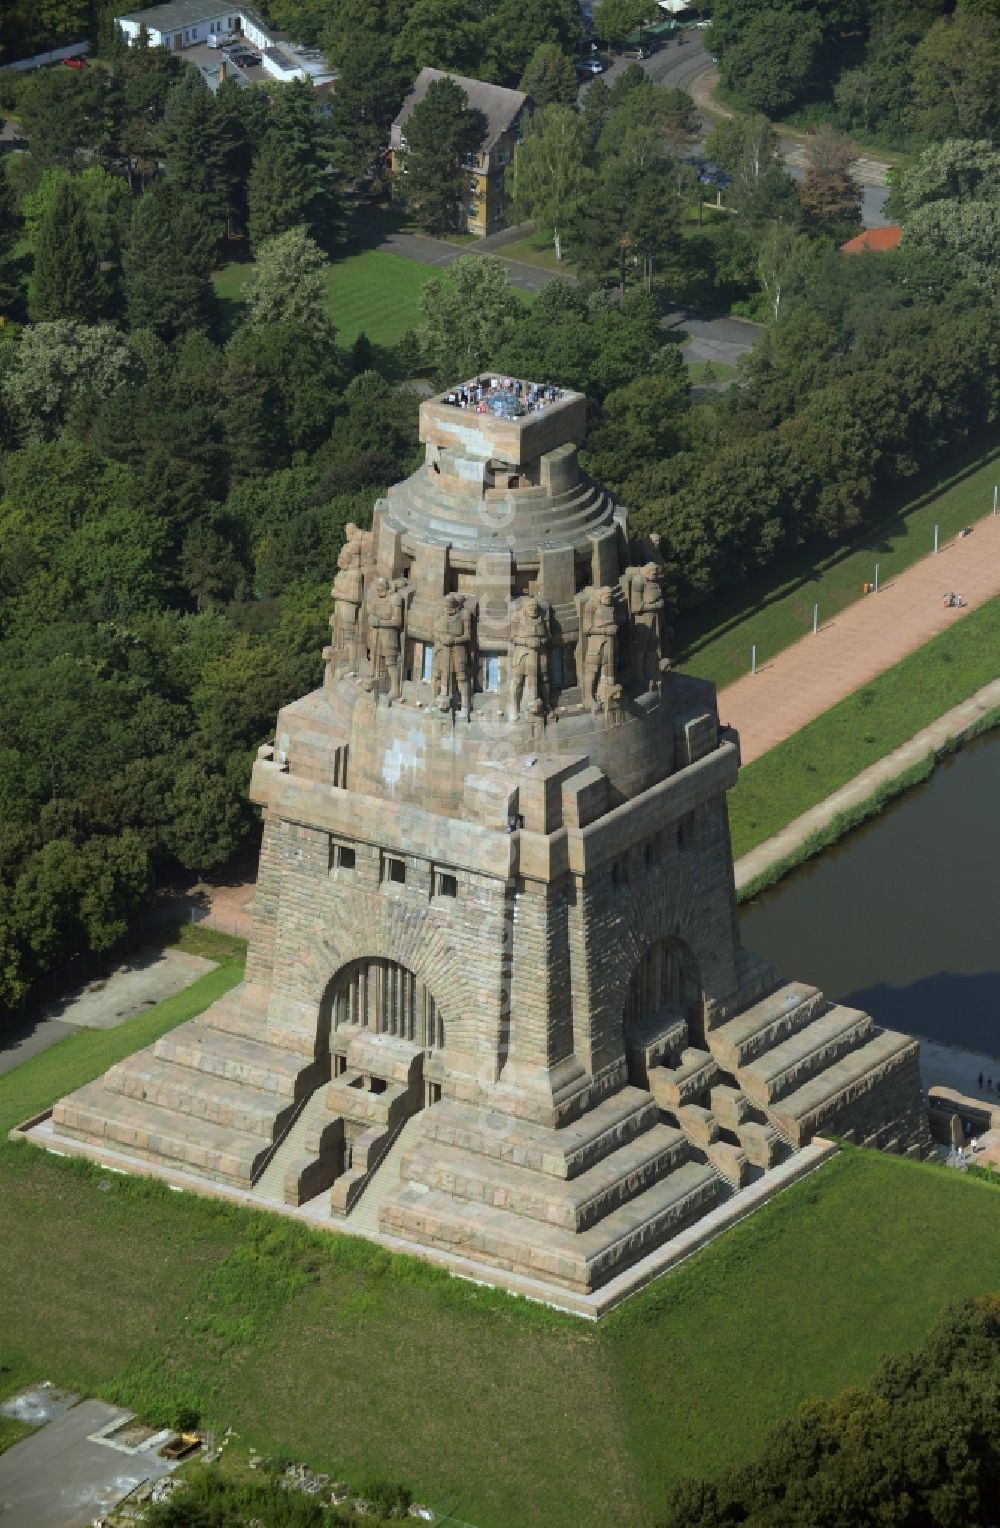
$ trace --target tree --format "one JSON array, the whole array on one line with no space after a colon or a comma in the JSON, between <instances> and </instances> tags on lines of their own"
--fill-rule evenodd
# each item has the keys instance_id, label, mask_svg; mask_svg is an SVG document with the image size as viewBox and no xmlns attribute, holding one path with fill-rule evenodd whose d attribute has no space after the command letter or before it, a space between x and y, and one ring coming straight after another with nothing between
<instances>
[{"instance_id":1,"label":"tree","mask_svg":"<svg viewBox=\"0 0 1000 1528\"><path fill-rule=\"evenodd\" d=\"M859 224L861 212L861 191L852 174L853 152L849 141L827 124L808 135L806 147L806 172L800 187L800 197L805 211L817 223Z\"/></svg>"},{"instance_id":2,"label":"tree","mask_svg":"<svg viewBox=\"0 0 1000 1528\"><path fill-rule=\"evenodd\" d=\"M779 219L795 221L801 218L801 205L795 189L780 160L777 135L771 123L762 115L751 115L724 119L716 124L706 142L706 155L718 164L732 179L726 193L727 203L748 223L755 225Z\"/></svg>"},{"instance_id":3,"label":"tree","mask_svg":"<svg viewBox=\"0 0 1000 1528\"><path fill-rule=\"evenodd\" d=\"M315 114L311 87L303 82L278 87L268 128L251 173L249 188L249 228L251 244L255 251L264 241L301 224L320 245L327 246L334 235L336 206L331 176L328 171L329 153L320 119Z\"/></svg>"},{"instance_id":4,"label":"tree","mask_svg":"<svg viewBox=\"0 0 1000 1528\"><path fill-rule=\"evenodd\" d=\"M295 323L306 327L323 328L328 326L325 274L329 264L315 241L300 226L265 242L259 249L253 275L243 289L247 324L254 329L278 323Z\"/></svg>"},{"instance_id":5,"label":"tree","mask_svg":"<svg viewBox=\"0 0 1000 1528\"><path fill-rule=\"evenodd\" d=\"M73 180L59 186L48 210L40 224L36 241L34 266L29 289L29 312L33 321L72 319L93 322L103 315L107 305L107 289L98 269L98 255L92 238L82 195Z\"/></svg>"},{"instance_id":6,"label":"tree","mask_svg":"<svg viewBox=\"0 0 1000 1528\"><path fill-rule=\"evenodd\" d=\"M55 165L68 169L78 168L86 151L90 150L99 136L105 98L103 85L97 70L75 71L57 68L32 70L24 79L18 94L18 112L24 134L30 142L32 161L43 168Z\"/></svg>"},{"instance_id":7,"label":"tree","mask_svg":"<svg viewBox=\"0 0 1000 1528\"><path fill-rule=\"evenodd\" d=\"M588 470L599 480L617 486L649 461L661 459L677 449L680 437L679 422L689 407L690 389L686 366L676 347L665 347L666 362L656 374L643 376L609 393L603 404L601 423L589 435L586 457Z\"/></svg>"},{"instance_id":8,"label":"tree","mask_svg":"<svg viewBox=\"0 0 1000 1528\"><path fill-rule=\"evenodd\" d=\"M573 46L580 32L580 17L576 0L499 0L489 25L496 70L500 77L513 82L525 72L539 46L549 44L565 55Z\"/></svg>"},{"instance_id":9,"label":"tree","mask_svg":"<svg viewBox=\"0 0 1000 1528\"><path fill-rule=\"evenodd\" d=\"M207 90L199 72L186 69L168 93L159 134L159 146L166 162L167 181L176 188L179 195L190 201L203 221L214 228L219 245L226 230L229 199L224 168L232 145L224 140L234 120L223 116L213 94Z\"/></svg>"},{"instance_id":10,"label":"tree","mask_svg":"<svg viewBox=\"0 0 1000 1528\"><path fill-rule=\"evenodd\" d=\"M809 239L786 223L774 223L766 229L761 245L757 268L761 286L768 299L774 321L782 317L790 295L803 289L811 247Z\"/></svg>"},{"instance_id":11,"label":"tree","mask_svg":"<svg viewBox=\"0 0 1000 1528\"><path fill-rule=\"evenodd\" d=\"M811 93L816 81L823 37L820 23L809 14L764 7L757 11L743 33L741 40L722 54L721 73L722 82L746 108L773 117L781 116Z\"/></svg>"},{"instance_id":12,"label":"tree","mask_svg":"<svg viewBox=\"0 0 1000 1528\"><path fill-rule=\"evenodd\" d=\"M337 88L331 102L332 120L338 136L338 161L355 177L380 169L380 152L389 139L389 131L404 96L406 84L403 72L393 58L391 40L383 33L353 33L344 43Z\"/></svg>"},{"instance_id":13,"label":"tree","mask_svg":"<svg viewBox=\"0 0 1000 1528\"><path fill-rule=\"evenodd\" d=\"M677 199L661 137L651 128L634 131L626 140L620 153L605 157L598 169L594 192L575 219L571 234L580 264L597 276L616 272L620 293L624 295L628 269L642 261L643 275L648 283L655 260L677 242L679 226Z\"/></svg>"},{"instance_id":14,"label":"tree","mask_svg":"<svg viewBox=\"0 0 1000 1528\"><path fill-rule=\"evenodd\" d=\"M427 231L434 233L462 231L467 225L470 190L469 158L478 148L485 134L486 124L482 114L469 108L465 91L451 78L431 80L423 99L415 104L405 124L406 146L401 184L406 201Z\"/></svg>"},{"instance_id":15,"label":"tree","mask_svg":"<svg viewBox=\"0 0 1000 1528\"><path fill-rule=\"evenodd\" d=\"M0 160L0 314L11 306L16 299L18 291L18 284L14 261L14 253L21 222L17 212L15 197L7 173L5 161Z\"/></svg>"},{"instance_id":16,"label":"tree","mask_svg":"<svg viewBox=\"0 0 1000 1528\"><path fill-rule=\"evenodd\" d=\"M73 401L84 393L95 399L105 399L118 389L136 381L141 374L139 359L122 334L110 325L90 325L72 319L37 323L25 329L2 379L3 394L23 423L28 438L52 437L64 427Z\"/></svg>"},{"instance_id":17,"label":"tree","mask_svg":"<svg viewBox=\"0 0 1000 1528\"><path fill-rule=\"evenodd\" d=\"M166 803L169 819L163 830L164 845L184 868L202 874L215 870L231 858L240 844L246 829L246 812L242 800L222 774L206 769L201 761L193 760L179 765Z\"/></svg>"},{"instance_id":18,"label":"tree","mask_svg":"<svg viewBox=\"0 0 1000 1528\"><path fill-rule=\"evenodd\" d=\"M392 55L411 81L424 66L450 70L468 77L480 77L493 71L484 67L484 33L480 10L473 0L413 0L396 40Z\"/></svg>"},{"instance_id":19,"label":"tree","mask_svg":"<svg viewBox=\"0 0 1000 1528\"><path fill-rule=\"evenodd\" d=\"M538 44L527 63L518 88L530 97L538 108L554 104L574 107L578 92L578 83L571 58L555 43L542 42Z\"/></svg>"},{"instance_id":20,"label":"tree","mask_svg":"<svg viewBox=\"0 0 1000 1528\"><path fill-rule=\"evenodd\" d=\"M442 384L471 377L490 360L512 334L520 311L520 306L510 286L507 267L499 257L466 255L455 259L441 275L431 277L422 289L420 304L424 322L421 337L425 354Z\"/></svg>"},{"instance_id":21,"label":"tree","mask_svg":"<svg viewBox=\"0 0 1000 1528\"><path fill-rule=\"evenodd\" d=\"M597 0L593 13L593 25L596 35L610 47L615 43L621 41L636 29L645 18L647 8L643 0Z\"/></svg>"},{"instance_id":22,"label":"tree","mask_svg":"<svg viewBox=\"0 0 1000 1528\"><path fill-rule=\"evenodd\" d=\"M201 219L195 206L178 197L175 187L159 181L135 205L123 260L126 312L131 329L149 329L169 340L193 328L206 327L211 322L213 295L210 279L215 245L214 228Z\"/></svg>"},{"instance_id":23,"label":"tree","mask_svg":"<svg viewBox=\"0 0 1000 1528\"><path fill-rule=\"evenodd\" d=\"M995 139L1000 125L1000 21L960 10L954 16L941 18L932 26L916 48L912 61L911 102L907 115L909 126L935 140L951 137Z\"/></svg>"},{"instance_id":24,"label":"tree","mask_svg":"<svg viewBox=\"0 0 1000 1528\"><path fill-rule=\"evenodd\" d=\"M900 172L898 183L894 186L886 203L886 210L893 218L905 222L911 213L924 204L938 200L967 201L1000 199L1000 150L988 140L949 139L929 146L915 161Z\"/></svg>"},{"instance_id":25,"label":"tree","mask_svg":"<svg viewBox=\"0 0 1000 1528\"><path fill-rule=\"evenodd\" d=\"M971 280L988 292L995 293L1000 279L1000 202L954 202L943 200L928 203L916 209L906 221L901 249L907 253L924 251L947 259L955 276Z\"/></svg>"},{"instance_id":26,"label":"tree","mask_svg":"<svg viewBox=\"0 0 1000 1528\"><path fill-rule=\"evenodd\" d=\"M561 260L563 231L580 209L591 190L594 175L587 163L588 149L586 125L569 106L554 104L541 109L533 117L515 154L511 182L511 193L516 215L551 231L557 259Z\"/></svg>"}]
</instances>

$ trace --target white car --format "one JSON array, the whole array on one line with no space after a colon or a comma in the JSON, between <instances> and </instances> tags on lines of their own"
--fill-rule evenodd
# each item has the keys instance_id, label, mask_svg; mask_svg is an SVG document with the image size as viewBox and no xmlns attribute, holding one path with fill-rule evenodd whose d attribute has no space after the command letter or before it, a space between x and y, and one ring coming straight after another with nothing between
<instances>
[{"instance_id":1,"label":"white car","mask_svg":"<svg viewBox=\"0 0 1000 1528\"><path fill-rule=\"evenodd\" d=\"M694 23L695 29L701 30L709 28L711 25L711 21L707 19L703 20L700 20Z\"/></svg>"}]
</instances>

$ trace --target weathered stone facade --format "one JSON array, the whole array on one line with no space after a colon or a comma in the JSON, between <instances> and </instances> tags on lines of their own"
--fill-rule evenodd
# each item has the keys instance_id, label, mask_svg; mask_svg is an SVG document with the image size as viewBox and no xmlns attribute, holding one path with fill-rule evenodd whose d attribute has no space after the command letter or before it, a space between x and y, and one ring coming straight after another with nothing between
<instances>
[{"instance_id":1,"label":"weathered stone facade","mask_svg":"<svg viewBox=\"0 0 1000 1528\"><path fill-rule=\"evenodd\" d=\"M671 672L658 544L629 542L624 511L580 473L576 452L586 422L583 397L479 379L420 407L426 464L377 505L371 534L351 527L337 574L323 688L284 708L255 766L252 793L265 818L247 981L214 1007L56 1106L55 1130L246 1187L277 1171L286 1204L327 1196L335 1215L353 1215L384 1172L377 1224L384 1233L579 1292L595 1288L824 1132L915 1154L928 1146L915 1043L775 973L739 946L725 794L738 775L738 740L719 726L712 686ZM300 1150L282 1142L304 1107L312 1110Z\"/></svg>"}]
</instances>

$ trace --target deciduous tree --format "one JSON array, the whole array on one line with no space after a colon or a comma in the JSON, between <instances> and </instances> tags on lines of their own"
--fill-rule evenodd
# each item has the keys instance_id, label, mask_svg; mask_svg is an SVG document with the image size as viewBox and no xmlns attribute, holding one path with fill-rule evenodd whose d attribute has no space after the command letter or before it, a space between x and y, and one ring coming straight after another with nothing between
<instances>
[{"instance_id":1,"label":"deciduous tree","mask_svg":"<svg viewBox=\"0 0 1000 1528\"><path fill-rule=\"evenodd\" d=\"M253 329L280 323L295 323L306 327L325 328L330 325L326 304L326 273L329 265L321 249L303 228L299 226L264 243L259 250L253 275L243 289L247 323Z\"/></svg>"},{"instance_id":2,"label":"deciduous tree","mask_svg":"<svg viewBox=\"0 0 1000 1528\"><path fill-rule=\"evenodd\" d=\"M425 353L442 384L473 376L511 336L521 307L510 286L507 267L499 257L466 255L453 261L441 275L431 277L421 292L420 304L424 322L422 338Z\"/></svg>"},{"instance_id":3,"label":"deciduous tree","mask_svg":"<svg viewBox=\"0 0 1000 1528\"><path fill-rule=\"evenodd\" d=\"M562 241L565 230L585 201L593 186L593 172L590 168L586 127L577 113L567 106L555 104L540 109L532 119L516 152L510 183L516 216L534 221L537 227L550 231L558 260L562 258Z\"/></svg>"},{"instance_id":4,"label":"deciduous tree","mask_svg":"<svg viewBox=\"0 0 1000 1528\"><path fill-rule=\"evenodd\" d=\"M809 135L806 144L806 172L800 187L801 202L808 216L818 223L860 224L861 190L852 173L853 152L849 141L829 125L824 125Z\"/></svg>"}]
</instances>

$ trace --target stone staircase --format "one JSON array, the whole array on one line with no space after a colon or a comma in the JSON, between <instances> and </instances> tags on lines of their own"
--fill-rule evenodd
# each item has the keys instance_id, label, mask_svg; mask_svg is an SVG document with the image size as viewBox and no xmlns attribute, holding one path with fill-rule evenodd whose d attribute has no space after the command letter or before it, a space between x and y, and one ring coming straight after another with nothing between
<instances>
[{"instance_id":1,"label":"stone staircase","mask_svg":"<svg viewBox=\"0 0 1000 1528\"><path fill-rule=\"evenodd\" d=\"M249 1189L275 1141L288 1126L302 1101L308 1098L328 1074L328 1063L304 1054L297 1036L276 1035L268 1031L261 994L239 987L201 1015L163 1036L152 1046L113 1066L103 1077L61 1100L53 1109L53 1126L58 1132L93 1145L104 1146L242 1187Z\"/></svg>"},{"instance_id":2,"label":"stone staircase","mask_svg":"<svg viewBox=\"0 0 1000 1528\"><path fill-rule=\"evenodd\" d=\"M711 1032L708 1042L716 1062L759 1113L762 1123L735 1127L750 1157L761 1166L769 1166L785 1142L800 1148L819 1132L844 1133L864 1141L868 1132L855 1126L866 1117L857 1105L869 1094L882 1100L872 1106L872 1131L887 1112L885 1090L898 1088L920 1098L914 1087L919 1046L905 1036L878 1030L869 1015L831 1002L815 987L799 982L776 983L759 1000ZM912 1141L901 1142L902 1149L919 1151L926 1133L922 1119L913 1112ZM843 1115L849 1109L855 1123L848 1125Z\"/></svg>"},{"instance_id":3,"label":"stone staircase","mask_svg":"<svg viewBox=\"0 0 1000 1528\"><path fill-rule=\"evenodd\" d=\"M393 1152L399 1163L399 1186L383 1189L380 1224L383 1231L561 1284L579 1292L590 1290L706 1213L730 1192L729 1183L679 1126L661 1123L655 1101L641 1089L627 1086L567 1126L549 1127L445 1099L420 1115L422 1131Z\"/></svg>"},{"instance_id":4,"label":"stone staircase","mask_svg":"<svg viewBox=\"0 0 1000 1528\"><path fill-rule=\"evenodd\" d=\"M352 1227L360 1231L372 1234L379 1232L379 1213L384 1197L399 1185L401 1162L406 1152L419 1138L423 1116L418 1113L405 1121L391 1146L372 1175L371 1180L347 1217Z\"/></svg>"},{"instance_id":5,"label":"stone staircase","mask_svg":"<svg viewBox=\"0 0 1000 1528\"><path fill-rule=\"evenodd\" d=\"M269 1204L279 1206L297 1202L297 1197L288 1197L285 1180L287 1174L301 1158L306 1157L309 1138L322 1127L327 1118L325 1088L321 1086L301 1106L297 1116L262 1173L256 1179L252 1188L253 1196Z\"/></svg>"}]
</instances>

